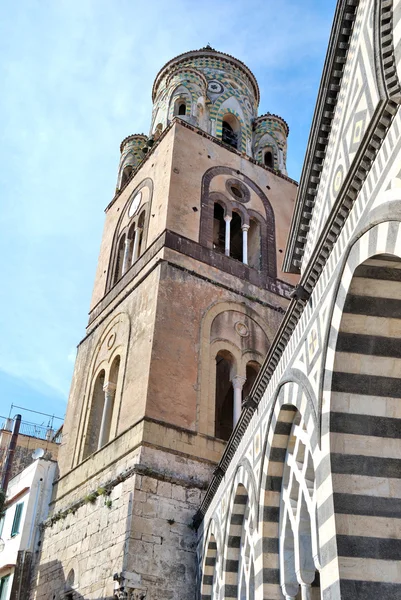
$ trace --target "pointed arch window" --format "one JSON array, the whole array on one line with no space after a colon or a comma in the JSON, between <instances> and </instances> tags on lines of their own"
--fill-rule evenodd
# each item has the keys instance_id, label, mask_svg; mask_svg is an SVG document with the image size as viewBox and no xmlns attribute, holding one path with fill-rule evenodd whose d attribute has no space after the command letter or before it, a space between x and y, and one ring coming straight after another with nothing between
<instances>
[{"instance_id":1,"label":"pointed arch window","mask_svg":"<svg viewBox=\"0 0 401 600\"><path fill-rule=\"evenodd\" d=\"M225 252L225 233L226 227L224 217L224 210L222 206L218 203L214 203L213 226L213 248L217 251L223 253Z\"/></svg>"},{"instance_id":2,"label":"pointed arch window","mask_svg":"<svg viewBox=\"0 0 401 600\"><path fill-rule=\"evenodd\" d=\"M122 174L120 188L124 187L130 178L132 174L134 169L132 165L128 165L124 167Z\"/></svg>"},{"instance_id":3,"label":"pointed arch window","mask_svg":"<svg viewBox=\"0 0 401 600\"><path fill-rule=\"evenodd\" d=\"M230 352L226 351L219 351L216 357L216 383L215 406L215 436L224 440L228 440L233 429L234 390L231 379L234 362L234 358Z\"/></svg>"}]
</instances>

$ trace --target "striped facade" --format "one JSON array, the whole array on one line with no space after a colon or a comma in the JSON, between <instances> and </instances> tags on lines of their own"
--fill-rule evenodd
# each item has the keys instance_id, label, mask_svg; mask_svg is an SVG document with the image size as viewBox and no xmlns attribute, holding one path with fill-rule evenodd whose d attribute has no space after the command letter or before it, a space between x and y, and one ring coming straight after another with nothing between
<instances>
[{"instance_id":1,"label":"striped facade","mask_svg":"<svg viewBox=\"0 0 401 600\"><path fill-rule=\"evenodd\" d=\"M301 270L301 280L267 357L199 511L199 575L219 583L217 591L211 586L201 599L279 600L286 599L365 600L374 598L401 599L401 258L401 119L398 75L401 51L401 3L388 0L341 0L338 4L319 98L291 232L286 260L288 270ZM251 557L254 579L241 588L243 555ZM212 562L205 563L212 525L219 534ZM363 87L355 85L357 72L366 74ZM325 117L327 136L317 136ZM332 106L324 118L324 105ZM341 177L338 169L341 154ZM248 539L252 549L245 548Z\"/></svg>"}]
</instances>

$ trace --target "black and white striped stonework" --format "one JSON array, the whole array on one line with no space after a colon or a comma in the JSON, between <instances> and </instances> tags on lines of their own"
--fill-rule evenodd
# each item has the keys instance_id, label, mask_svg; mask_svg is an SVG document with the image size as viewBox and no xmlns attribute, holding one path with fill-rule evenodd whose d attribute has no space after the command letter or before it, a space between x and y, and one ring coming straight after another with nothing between
<instances>
[{"instance_id":1,"label":"black and white striped stonework","mask_svg":"<svg viewBox=\"0 0 401 600\"><path fill-rule=\"evenodd\" d=\"M323 565L327 565L338 556L339 580L323 593L323 597L361 600L379 598L394 600L401 598L401 349L401 260L387 255L380 255L366 261L356 269L345 302L335 352L329 425L330 433L330 458L320 465L320 477L325 478L322 469L332 473L333 497L319 508L320 529L329 522L334 507L336 535L321 548Z\"/></svg>"},{"instance_id":2,"label":"black and white striped stonework","mask_svg":"<svg viewBox=\"0 0 401 600\"><path fill-rule=\"evenodd\" d=\"M238 578L240 555L242 531L244 522L245 512L248 501L248 493L244 485L240 484L237 487L232 508L229 525L227 541L226 542L226 554L224 564L224 586L222 590L222 597L227 600L232 599L238 600Z\"/></svg>"},{"instance_id":3,"label":"black and white striped stonework","mask_svg":"<svg viewBox=\"0 0 401 600\"><path fill-rule=\"evenodd\" d=\"M207 547L206 555L204 560L204 564L202 580L201 595L201 600L212 600L213 588L216 564L217 552L217 544L214 535L210 533L210 536Z\"/></svg>"},{"instance_id":4,"label":"black and white striped stonework","mask_svg":"<svg viewBox=\"0 0 401 600\"><path fill-rule=\"evenodd\" d=\"M276 423L272 425L273 434L270 445L266 450L266 454L269 458L265 463L265 487L264 502L261 508L261 515L263 530L260 548L256 548L256 563L257 567L256 578L256 588L263 586L263 597L274 600L283 598L280 586L279 557L279 516L282 481L286 454L291 431L297 412L296 407L288 405L278 406L279 412L276 418Z\"/></svg>"}]
</instances>

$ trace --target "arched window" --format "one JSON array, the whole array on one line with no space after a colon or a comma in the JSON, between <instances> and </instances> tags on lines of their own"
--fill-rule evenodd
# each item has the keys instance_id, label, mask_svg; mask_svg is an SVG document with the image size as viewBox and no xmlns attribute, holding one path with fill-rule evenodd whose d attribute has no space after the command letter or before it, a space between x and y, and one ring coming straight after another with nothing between
<instances>
[{"instance_id":1,"label":"arched window","mask_svg":"<svg viewBox=\"0 0 401 600\"><path fill-rule=\"evenodd\" d=\"M143 211L139 217L138 221L138 225L136 233L139 237L138 242L138 249L137 258L139 258L143 252L144 248L143 247L144 223L145 225L145 211Z\"/></svg>"},{"instance_id":2,"label":"arched window","mask_svg":"<svg viewBox=\"0 0 401 600\"><path fill-rule=\"evenodd\" d=\"M98 450L110 441L110 435L112 418L114 405L114 401L120 365L120 357L117 355L114 359L110 369L108 381L103 385L104 398L104 402L101 425L100 430L98 444Z\"/></svg>"},{"instance_id":3,"label":"arched window","mask_svg":"<svg viewBox=\"0 0 401 600\"><path fill-rule=\"evenodd\" d=\"M250 267L260 270L261 266L261 240L260 225L258 221L254 219L250 219L250 226L248 234L248 263Z\"/></svg>"},{"instance_id":4,"label":"arched window","mask_svg":"<svg viewBox=\"0 0 401 600\"><path fill-rule=\"evenodd\" d=\"M233 408L234 396L233 387L231 382L231 378L234 359L231 353L227 351L220 351L216 357L216 383L215 406L215 436L224 440L228 440L233 430Z\"/></svg>"},{"instance_id":5,"label":"arched window","mask_svg":"<svg viewBox=\"0 0 401 600\"><path fill-rule=\"evenodd\" d=\"M174 106L174 116L185 116L187 113L187 101L183 98L179 98L175 101Z\"/></svg>"},{"instance_id":6,"label":"arched window","mask_svg":"<svg viewBox=\"0 0 401 600\"><path fill-rule=\"evenodd\" d=\"M240 137L240 126L238 120L232 114L228 114L223 117L222 126L222 141L227 144L237 149L239 145Z\"/></svg>"},{"instance_id":7,"label":"arched window","mask_svg":"<svg viewBox=\"0 0 401 600\"><path fill-rule=\"evenodd\" d=\"M274 167L274 161L273 154L271 150L267 150L264 154L264 165L269 167L272 168Z\"/></svg>"},{"instance_id":8,"label":"arched window","mask_svg":"<svg viewBox=\"0 0 401 600\"><path fill-rule=\"evenodd\" d=\"M117 254L115 268L114 283L115 283L121 278L122 274L124 258L125 244L125 242L126 236L124 235L120 238L120 242L119 242Z\"/></svg>"},{"instance_id":9,"label":"arched window","mask_svg":"<svg viewBox=\"0 0 401 600\"><path fill-rule=\"evenodd\" d=\"M97 450L100 431L104 406L104 393L103 389L105 381L105 371L101 370L97 376L93 388L88 423L86 432L83 458L85 458Z\"/></svg>"},{"instance_id":10,"label":"arched window","mask_svg":"<svg viewBox=\"0 0 401 600\"><path fill-rule=\"evenodd\" d=\"M127 165L123 170L121 180L120 188L124 187L124 186L128 181L132 174L133 170L133 166L129 165Z\"/></svg>"},{"instance_id":11,"label":"arched window","mask_svg":"<svg viewBox=\"0 0 401 600\"><path fill-rule=\"evenodd\" d=\"M219 252L224 253L225 251L225 232L224 209L220 204L216 203L214 205L213 234L213 248Z\"/></svg>"},{"instance_id":12,"label":"arched window","mask_svg":"<svg viewBox=\"0 0 401 600\"><path fill-rule=\"evenodd\" d=\"M243 259L243 238L241 216L237 213L233 211L230 229L230 256L235 259L242 261Z\"/></svg>"}]
</instances>

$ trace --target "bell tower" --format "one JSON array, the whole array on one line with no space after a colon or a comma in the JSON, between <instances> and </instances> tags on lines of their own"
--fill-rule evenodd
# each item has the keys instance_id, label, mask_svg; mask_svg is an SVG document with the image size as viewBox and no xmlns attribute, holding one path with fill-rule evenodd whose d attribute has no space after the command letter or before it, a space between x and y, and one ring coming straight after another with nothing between
<instances>
[{"instance_id":1,"label":"bell tower","mask_svg":"<svg viewBox=\"0 0 401 600\"><path fill-rule=\"evenodd\" d=\"M259 88L253 73L240 60L208 47L180 55L166 64L156 77L152 92L153 110L149 135L130 135L122 141L116 193L108 206L86 333L78 348L59 461L60 475L55 486L53 515L44 528L40 562L35 575L33 597L65 598L73 572L74 598L102 598L135 590L137 598L152 600L171 597L194 600L196 536L190 524L210 477L237 422L286 307L296 276L282 273L282 259L296 192L296 183L286 175L287 123L275 114L257 115ZM60 550L54 560L54 543Z\"/></svg>"}]
</instances>

